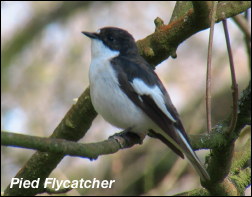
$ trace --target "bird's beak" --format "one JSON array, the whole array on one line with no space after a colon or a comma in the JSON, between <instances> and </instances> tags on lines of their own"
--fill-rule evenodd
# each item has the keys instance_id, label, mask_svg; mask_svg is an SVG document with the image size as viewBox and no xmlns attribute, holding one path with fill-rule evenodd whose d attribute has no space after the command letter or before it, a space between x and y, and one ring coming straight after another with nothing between
<instances>
[{"instance_id":1,"label":"bird's beak","mask_svg":"<svg viewBox=\"0 0 252 197\"><path fill-rule=\"evenodd\" d=\"M87 32L83 31L82 33L88 37L92 39L97 39L98 38L98 34L94 32Z\"/></svg>"}]
</instances>

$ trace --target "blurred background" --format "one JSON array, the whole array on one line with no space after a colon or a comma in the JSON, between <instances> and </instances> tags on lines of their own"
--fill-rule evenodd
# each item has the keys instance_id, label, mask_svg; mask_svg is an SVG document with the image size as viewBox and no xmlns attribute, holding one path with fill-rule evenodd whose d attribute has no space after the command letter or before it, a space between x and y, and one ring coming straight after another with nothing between
<instances>
[{"instance_id":1,"label":"blurred background","mask_svg":"<svg viewBox=\"0 0 252 197\"><path fill-rule=\"evenodd\" d=\"M166 25L169 21L176 2L78 2L74 1L68 2L38 2L7 2L1 1L1 130L40 136L49 136L64 116L73 103L73 99L78 97L88 86L88 72L90 61L90 40L82 35L81 31L94 31L105 26L115 26L128 30L136 40L142 39L155 31L154 20L157 16L162 18ZM137 145L129 149L120 151L112 155L102 156L92 162L87 159L66 156L50 176L60 179L112 179L117 180L112 189L74 189L65 195L170 195L200 187L199 177L186 160L180 159L159 141L147 137L142 145ZM187 40L179 46L176 59L169 58L156 67L156 71L167 89L173 102L181 116L182 121L188 133L193 134L206 132L205 97L205 88L207 53L209 29L198 33ZM227 117L231 110L231 85L228 58L222 24L220 23L215 26L213 50L212 91L212 111L213 125ZM228 22L239 88L240 92L247 86L250 79L250 68L243 35L240 30L230 18ZM1 190L3 191L11 180L34 152L26 149L1 147ZM98 115L81 143L105 140L111 135L120 130L107 123ZM208 151L196 151L203 163Z\"/></svg>"}]
</instances>

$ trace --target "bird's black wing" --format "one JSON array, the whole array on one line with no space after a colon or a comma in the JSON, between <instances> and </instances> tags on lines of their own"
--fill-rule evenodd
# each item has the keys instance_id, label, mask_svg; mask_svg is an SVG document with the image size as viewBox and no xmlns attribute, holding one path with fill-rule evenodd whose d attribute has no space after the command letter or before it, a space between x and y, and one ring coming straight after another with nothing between
<instances>
[{"instance_id":1,"label":"bird's black wing","mask_svg":"<svg viewBox=\"0 0 252 197\"><path fill-rule=\"evenodd\" d=\"M171 140L167 140L163 135L152 130L151 131L151 136L155 137L161 140L165 143L176 153L183 158L184 158L183 154L180 148L181 140L181 136L177 132L176 128L181 132L185 140L189 142L188 138L185 132L182 124L179 118L178 114L169 97L169 96L158 77L152 69L145 60L140 57L136 58L122 57L118 56L110 61L117 72L119 84L124 93L140 108L146 113L148 117L166 133ZM152 95L153 91L160 91L162 94L163 103L159 102L161 101L160 94L153 94ZM138 87L142 84L147 85L144 87ZM135 79L138 79L139 84L137 84Z\"/></svg>"}]
</instances>

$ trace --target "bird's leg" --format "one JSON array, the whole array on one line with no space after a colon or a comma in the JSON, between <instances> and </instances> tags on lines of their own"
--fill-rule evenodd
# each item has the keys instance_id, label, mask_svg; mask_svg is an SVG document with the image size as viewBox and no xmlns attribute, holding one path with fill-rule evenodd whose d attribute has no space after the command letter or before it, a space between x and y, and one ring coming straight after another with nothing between
<instances>
[{"instance_id":1,"label":"bird's leg","mask_svg":"<svg viewBox=\"0 0 252 197\"><path fill-rule=\"evenodd\" d=\"M140 136L132 131L131 128L128 128L123 131L118 133L116 133L113 135L109 137L109 139L113 138L114 140L115 138L120 145L122 149L123 148L134 146L132 145L136 144L142 144L144 137Z\"/></svg>"}]
</instances>

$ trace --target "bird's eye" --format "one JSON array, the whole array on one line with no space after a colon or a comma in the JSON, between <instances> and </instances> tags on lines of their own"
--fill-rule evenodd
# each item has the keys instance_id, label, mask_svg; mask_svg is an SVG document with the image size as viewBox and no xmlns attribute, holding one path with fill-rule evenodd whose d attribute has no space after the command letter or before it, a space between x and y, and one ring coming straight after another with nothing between
<instances>
[{"instance_id":1,"label":"bird's eye","mask_svg":"<svg viewBox=\"0 0 252 197\"><path fill-rule=\"evenodd\" d=\"M116 40L111 36L109 36L108 39L109 41L114 42Z\"/></svg>"}]
</instances>

